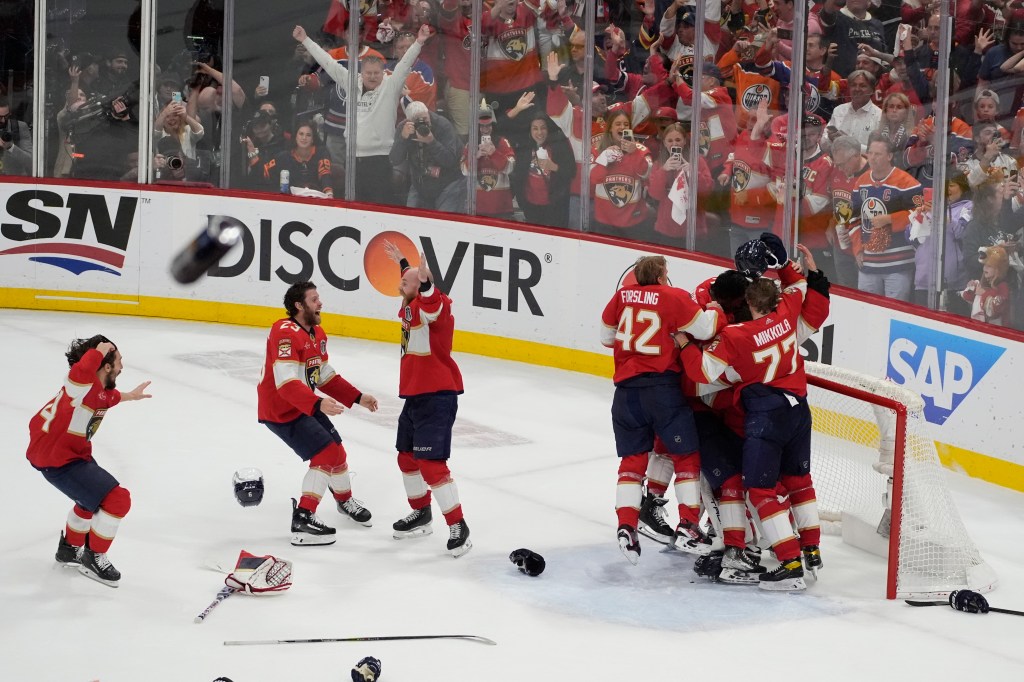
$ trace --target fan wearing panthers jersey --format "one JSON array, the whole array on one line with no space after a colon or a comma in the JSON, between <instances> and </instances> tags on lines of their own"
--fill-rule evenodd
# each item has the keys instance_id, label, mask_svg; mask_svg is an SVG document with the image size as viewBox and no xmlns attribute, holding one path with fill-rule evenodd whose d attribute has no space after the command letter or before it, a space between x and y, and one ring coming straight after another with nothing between
<instances>
[{"instance_id":1,"label":"fan wearing panthers jersey","mask_svg":"<svg viewBox=\"0 0 1024 682\"><path fill-rule=\"evenodd\" d=\"M66 356L70 369L62 388L29 422L30 441L27 451L27 460L51 484L74 502L58 545L56 560L64 565L78 565L80 573L111 587L118 587L120 574L106 556L122 519L131 507L130 493L93 458L91 441L108 410L121 402L151 398L145 391L150 382L144 382L131 391L122 393L116 389L116 381L123 368L123 359L117 347L101 334L87 339L77 339L70 344Z\"/></svg>"},{"instance_id":2,"label":"fan wearing panthers jersey","mask_svg":"<svg viewBox=\"0 0 1024 682\"><path fill-rule=\"evenodd\" d=\"M612 417L617 453L620 459L616 497L617 537L621 551L634 566L641 556L637 529L643 494L641 487L656 434L664 444L678 478L689 479L699 466L697 440L692 411L685 402L679 387L682 369L673 335L682 331L700 340L710 339L724 326L725 320L720 308L701 309L687 291L669 286L667 260L662 256L646 256L638 259L633 269L636 284L628 283L617 291L602 312L602 344L613 349L615 391L612 408Z\"/></svg>"},{"instance_id":3,"label":"fan wearing panthers jersey","mask_svg":"<svg viewBox=\"0 0 1024 682\"><path fill-rule=\"evenodd\" d=\"M402 324L402 354L400 366L399 396L406 400L399 418L396 442L398 461L411 513L393 524L394 538L399 539L432 534L431 498L435 496L449 529L447 550L454 557L460 557L472 548L458 490L447 464L451 454L452 432L458 408L458 395L464 392L461 371L452 356L454 325L451 299L435 285L424 255L420 254L419 267L411 267L397 246L385 240L385 254L402 269L399 292L403 300L399 314Z\"/></svg>"},{"instance_id":4,"label":"fan wearing panthers jersey","mask_svg":"<svg viewBox=\"0 0 1024 682\"><path fill-rule=\"evenodd\" d=\"M294 500L291 527L293 545L326 545L335 543L335 529L324 524L315 512L328 487L335 500L339 513L364 526L372 526L370 511L352 496L346 451L341 438L329 417L341 414L345 408L358 404L372 412L377 410L378 402L372 395L361 392L338 374L328 361L327 336L320 325L323 303L313 282L301 281L292 284L284 295L284 307L289 316L274 323L267 338L265 363L258 387L258 420L288 445L308 465L299 501ZM325 396L317 396L317 389Z\"/></svg>"},{"instance_id":5,"label":"fan wearing panthers jersey","mask_svg":"<svg viewBox=\"0 0 1024 682\"><path fill-rule=\"evenodd\" d=\"M811 418L806 398L807 384L797 338L808 283L790 260L781 265L780 279L785 287L781 293L773 280L762 277L751 284L746 294L753 320L726 327L703 352L683 336L677 335L685 372L694 382L710 384L723 376L735 386L734 399L744 412L743 479L749 499L780 562L779 568L760 576L759 588L773 590L805 590L800 543L805 543L804 551L821 557L816 543L817 523L808 523L807 518L816 517L815 496L809 470ZM806 529L807 537L796 538L789 520L790 502L799 527ZM789 503L780 502L775 489L780 481L789 492Z\"/></svg>"}]
</instances>

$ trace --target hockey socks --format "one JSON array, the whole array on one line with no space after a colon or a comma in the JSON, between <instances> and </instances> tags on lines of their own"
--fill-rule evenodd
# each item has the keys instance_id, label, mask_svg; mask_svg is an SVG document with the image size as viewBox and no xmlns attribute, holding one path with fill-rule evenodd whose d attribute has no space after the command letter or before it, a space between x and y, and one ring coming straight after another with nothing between
<instances>
[{"instance_id":1,"label":"hockey socks","mask_svg":"<svg viewBox=\"0 0 1024 682\"><path fill-rule=\"evenodd\" d=\"M297 507L314 513L329 486L335 498L343 502L351 497L350 475L348 471L345 450L341 445L332 443L326 447L309 460L309 467L303 479L301 497Z\"/></svg>"},{"instance_id":2,"label":"hockey socks","mask_svg":"<svg viewBox=\"0 0 1024 682\"><path fill-rule=\"evenodd\" d=\"M688 522L699 527L700 515L700 490L699 486L700 466L700 459L697 451L683 455L669 455L675 474L674 490L678 504L680 522Z\"/></svg>"},{"instance_id":3,"label":"hockey socks","mask_svg":"<svg viewBox=\"0 0 1024 682\"><path fill-rule=\"evenodd\" d=\"M759 488L750 488L747 492L751 503L760 519L765 536L771 545L780 561L785 563L800 556L800 547L794 534L792 525L789 519L789 503L780 503L775 489Z\"/></svg>"},{"instance_id":4,"label":"hockey socks","mask_svg":"<svg viewBox=\"0 0 1024 682\"><path fill-rule=\"evenodd\" d=\"M423 479L430 488L444 516L446 522L450 527L463 521L463 512L460 501L457 487L444 460L418 460L419 469Z\"/></svg>"},{"instance_id":5,"label":"hockey socks","mask_svg":"<svg viewBox=\"0 0 1024 682\"><path fill-rule=\"evenodd\" d=\"M398 465L403 474L403 483L409 503L412 509L416 510L429 507L431 500L430 490L420 471L419 465L411 452L398 452Z\"/></svg>"},{"instance_id":6,"label":"hockey socks","mask_svg":"<svg viewBox=\"0 0 1024 682\"><path fill-rule=\"evenodd\" d=\"M638 527L640 507L642 502L642 483L649 459L647 453L621 457L618 472L618 481L616 491L616 512L619 527L625 525L634 529Z\"/></svg>"},{"instance_id":7,"label":"hockey socks","mask_svg":"<svg viewBox=\"0 0 1024 682\"><path fill-rule=\"evenodd\" d=\"M121 486L117 486L108 493L101 503L99 511L93 515L89 531L89 548L97 555L106 554L115 536L121 520L130 510L131 501L129 492Z\"/></svg>"},{"instance_id":8,"label":"hockey socks","mask_svg":"<svg viewBox=\"0 0 1024 682\"><path fill-rule=\"evenodd\" d=\"M741 548L745 547L745 531L748 526L741 475L737 474L728 478L722 485L719 506L723 529L723 539L726 546Z\"/></svg>"},{"instance_id":9,"label":"hockey socks","mask_svg":"<svg viewBox=\"0 0 1024 682\"><path fill-rule=\"evenodd\" d=\"M65 531L65 538L67 543L75 547L80 547L84 545L86 540L86 536L90 530L93 513L88 511L76 504L68 515Z\"/></svg>"},{"instance_id":10,"label":"hockey socks","mask_svg":"<svg viewBox=\"0 0 1024 682\"><path fill-rule=\"evenodd\" d=\"M791 507L802 547L820 546L820 521L816 501L816 495L810 473L802 476L781 476L781 482L788 493Z\"/></svg>"},{"instance_id":11,"label":"hockey socks","mask_svg":"<svg viewBox=\"0 0 1024 682\"><path fill-rule=\"evenodd\" d=\"M673 464L667 455L663 454L664 446L659 447L660 439L655 438L655 448L648 460L646 475L647 491L658 497L665 497L673 475Z\"/></svg>"}]
</instances>

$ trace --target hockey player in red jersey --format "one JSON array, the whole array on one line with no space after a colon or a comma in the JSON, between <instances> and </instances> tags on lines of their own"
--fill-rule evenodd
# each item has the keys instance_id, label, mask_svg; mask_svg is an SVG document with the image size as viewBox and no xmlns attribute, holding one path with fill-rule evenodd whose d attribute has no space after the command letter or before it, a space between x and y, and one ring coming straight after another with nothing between
<instances>
[{"instance_id":1,"label":"hockey player in red jersey","mask_svg":"<svg viewBox=\"0 0 1024 682\"><path fill-rule=\"evenodd\" d=\"M30 441L27 452L27 460L51 484L75 502L59 542L55 559L61 564L78 565L81 573L112 588L119 585L120 573L109 561L107 554L122 519L131 507L130 493L93 459L91 441L108 410L121 402L151 398L145 391L150 382L144 382L131 391L123 393L116 389L116 381L123 368L122 357L116 346L103 336L97 335L87 339L78 339L72 342L66 354L70 370L62 388L29 422Z\"/></svg>"},{"instance_id":2,"label":"hockey player in red jersey","mask_svg":"<svg viewBox=\"0 0 1024 682\"><path fill-rule=\"evenodd\" d=\"M743 481L767 537L781 563L776 570L761 575L759 587L771 590L804 590L801 544L809 566L820 567L819 536L814 490L809 471L811 420L806 400L807 386L799 349L799 332L807 282L777 243L782 253L772 250L784 289L781 294L773 281L762 277L749 286L746 296L754 320L726 327L703 353L683 336L677 336L686 375L696 382L710 384L724 375L732 380L737 407L744 412ZM789 520L790 503L802 534L798 543ZM786 504L779 502L776 486L780 481L790 496Z\"/></svg>"},{"instance_id":3,"label":"hockey player in red jersey","mask_svg":"<svg viewBox=\"0 0 1024 682\"><path fill-rule=\"evenodd\" d=\"M724 320L719 309L702 310L687 292L669 285L667 262L663 256L648 256L639 258L634 267L636 284L628 284L617 291L602 312L602 344L613 349L615 394L611 411L619 463L616 502L618 522L617 536L620 549L634 566L641 556L637 529L643 493L641 487L656 434L660 437L679 477L685 478L699 466L697 438L691 410L684 400L680 387L681 366L673 334L684 331L699 339L710 339L722 328Z\"/></svg>"},{"instance_id":4,"label":"hockey player in red jersey","mask_svg":"<svg viewBox=\"0 0 1024 682\"><path fill-rule=\"evenodd\" d=\"M365 527L372 525L371 514L352 494L346 452L341 438L329 417L342 413L346 407L358 404L372 412L377 410L378 402L372 395L361 392L340 376L328 362L327 337L320 325L322 302L313 282L303 281L291 284L284 296L284 307L289 316L274 323L268 335L264 368L258 387L258 420L288 445L308 465L299 501L294 500L291 527L293 545L326 545L335 543L335 529L324 524L315 513L322 497L329 487L340 513ZM322 398L316 394L317 389L326 395Z\"/></svg>"},{"instance_id":5,"label":"hockey player in red jersey","mask_svg":"<svg viewBox=\"0 0 1024 682\"><path fill-rule=\"evenodd\" d=\"M406 401L399 419L396 443L399 467L412 513L393 524L394 538L399 539L432 533L431 496L435 496L449 528L447 550L454 557L462 556L472 548L456 484L447 465L451 452L452 431L458 407L458 395L463 393L463 383L460 371L452 356L454 324L451 299L435 285L422 253L418 267L412 267L395 245L385 241L386 254L401 267L400 293L404 302L398 314L402 324L402 351L399 394Z\"/></svg>"}]
</instances>

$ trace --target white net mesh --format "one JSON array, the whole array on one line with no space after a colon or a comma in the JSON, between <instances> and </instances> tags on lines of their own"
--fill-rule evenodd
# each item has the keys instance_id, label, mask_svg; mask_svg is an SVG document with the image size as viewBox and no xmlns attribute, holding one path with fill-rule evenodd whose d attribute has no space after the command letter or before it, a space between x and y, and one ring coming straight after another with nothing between
<instances>
[{"instance_id":1,"label":"white net mesh","mask_svg":"<svg viewBox=\"0 0 1024 682\"><path fill-rule=\"evenodd\" d=\"M945 483L945 474L923 413L923 402L918 394L890 382L828 365L808 362L809 398L814 421L812 469L821 520L843 525L843 538L849 540L846 525L871 529L861 540L884 553L890 532L899 538L899 561L890 561L889 570L896 572L896 598L945 595L959 587L989 592L997 581L966 531ZM907 407L906 436L899 443L896 438L897 412L878 404L878 397L895 400ZM889 501L895 459L903 458L903 499ZM870 400L850 395L846 390L814 386L816 378L868 392ZM890 509L900 512L901 522L890 526Z\"/></svg>"}]
</instances>

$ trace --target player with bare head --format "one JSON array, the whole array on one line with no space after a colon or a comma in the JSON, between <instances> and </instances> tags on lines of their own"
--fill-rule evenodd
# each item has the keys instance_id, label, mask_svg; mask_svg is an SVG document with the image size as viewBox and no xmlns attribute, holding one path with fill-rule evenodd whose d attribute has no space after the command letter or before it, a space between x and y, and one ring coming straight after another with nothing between
<instances>
[{"instance_id":1,"label":"player with bare head","mask_svg":"<svg viewBox=\"0 0 1024 682\"><path fill-rule=\"evenodd\" d=\"M122 393L116 389L116 381L123 368L123 359L116 346L101 334L90 338L73 340L66 354L70 370L62 388L29 422L30 440L26 459L55 487L76 503L69 515L57 549L56 560L64 565L77 565L84 575L114 588L119 585L120 573L109 561L107 554L121 521L131 507L130 493L110 474L93 460L91 441L108 410L121 402L151 398L145 391L150 382L144 382L131 391Z\"/></svg>"},{"instance_id":2,"label":"player with bare head","mask_svg":"<svg viewBox=\"0 0 1024 682\"><path fill-rule=\"evenodd\" d=\"M662 256L647 256L637 259L633 269L637 284L628 284L619 289L608 303L602 315L602 344L613 349L615 394L613 399L612 416L617 453L620 458L616 499L619 549L634 566L641 556L637 528L643 495L642 484L656 434L664 444L678 481L697 481L699 476L698 442L692 410L686 402L680 389L682 367L673 334L685 332L700 340L711 339L726 323L719 307L702 309L687 292L669 285L667 260ZM680 504L681 513L685 513L686 504ZM698 519L691 519L691 523L696 527Z\"/></svg>"},{"instance_id":3,"label":"player with bare head","mask_svg":"<svg viewBox=\"0 0 1024 682\"><path fill-rule=\"evenodd\" d=\"M372 412L378 409L378 401L371 395L360 391L339 375L328 362L327 337L320 324L323 304L313 282L304 281L292 284L284 295L284 307L289 316L274 323L267 340L265 363L258 389L258 419L287 444L309 467L303 479L301 498L297 501L293 498L292 545L322 545L335 543L335 529L324 524L315 513L322 497L329 488L342 515L364 526L372 526L370 511L352 496L346 452L341 438L329 417L341 414L346 407L358 404ZM317 389L326 396L317 396Z\"/></svg>"},{"instance_id":4,"label":"player with bare head","mask_svg":"<svg viewBox=\"0 0 1024 682\"><path fill-rule=\"evenodd\" d=\"M396 444L399 466L412 513L393 524L394 538L399 539L432 533L431 496L435 497L449 527L447 549L452 556L458 557L470 550L469 529L464 519L458 491L447 464L451 451L452 432L458 407L458 395L464 392L461 373L451 354L454 329L451 299L436 287L423 255L419 266L413 268L394 244L385 241L386 254L403 270L399 287L402 303L399 314L402 324L402 348L399 395L406 400L399 420Z\"/></svg>"}]
</instances>

